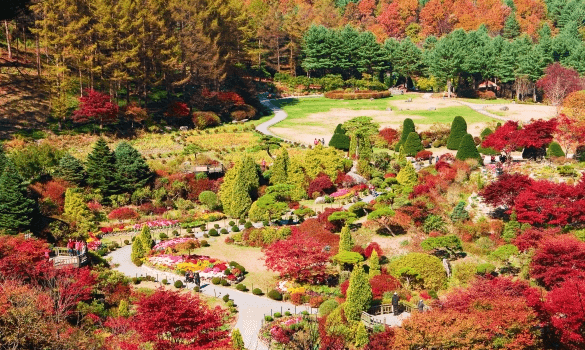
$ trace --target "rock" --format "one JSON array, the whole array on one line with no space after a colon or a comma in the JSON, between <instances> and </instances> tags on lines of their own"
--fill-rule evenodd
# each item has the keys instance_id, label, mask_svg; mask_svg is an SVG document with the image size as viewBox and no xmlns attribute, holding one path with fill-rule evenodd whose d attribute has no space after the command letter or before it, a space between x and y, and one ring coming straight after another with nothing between
<instances>
[{"instance_id":1,"label":"rock","mask_svg":"<svg viewBox=\"0 0 585 350\"><path fill-rule=\"evenodd\" d=\"M386 111L392 111L392 109L390 108L386 108Z\"/></svg>"},{"instance_id":2,"label":"rock","mask_svg":"<svg viewBox=\"0 0 585 350\"><path fill-rule=\"evenodd\" d=\"M412 98L409 98L405 101L408 102L412 102Z\"/></svg>"},{"instance_id":3,"label":"rock","mask_svg":"<svg viewBox=\"0 0 585 350\"><path fill-rule=\"evenodd\" d=\"M508 111L509 109L509 107L505 106L504 106L499 109L502 111Z\"/></svg>"},{"instance_id":4,"label":"rock","mask_svg":"<svg viewBox=\"0 0 585 350\"><path fill-rule=\"evenodd\" d=\"M325 198L323 197L317 197L315 200L315 204L325 204Z\"/></svg>"},{"instance_id":5,"label":"rock","mask_svg":"<svg viewBox=\"0 0 585 350\"><path fill-rule=\"evenodd\" d=\"M436 107L429 107L428 110L431 111L435 111L436 109Z\"/></svg>"},{"instance_id":6,"label":"rock","mask_svg":"<svg viewBox=\"0 0 585 350\"><path fill-rule=\"evenodd\" d=\"M172 127L168 126L163 127L166 129L164 130L171 131L172 131Z\"/></svg>"},{"instance_id":7,"label":"rock","mask_svg":"<svg viewBox=\"0 0 585 350\"><path fill-rule=\"evenodd\" d=\"M181 131L187 131L189 129L188 126L182 126L178 129Z\"/></svg>"}]
</instances>

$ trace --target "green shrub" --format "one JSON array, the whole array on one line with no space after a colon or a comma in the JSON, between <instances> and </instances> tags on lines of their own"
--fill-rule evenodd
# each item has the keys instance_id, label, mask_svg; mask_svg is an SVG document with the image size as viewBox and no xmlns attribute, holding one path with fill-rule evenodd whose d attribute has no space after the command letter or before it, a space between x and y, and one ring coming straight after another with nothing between
<instances>
[{"instance_id":1,"label":"green shrub","mask_svg":"<svg viewBox=\"0 0 585 350\"><path fill-rule=\"evenodd\" d=\"M193 291L198 293L199 291L200 293L200 287L199 286L195 286L193 289Z\"/></svg>"},{"instance_id":2,"label":"green shrub","mask_svg":"<svg viewBox=\"0 0 585 350\"><path fill-rule=\"evenodd\" d=\"M340 264L356 264L363 261L364 259L362 255L356 252L342 251L333 257L333 260Z\"/></svg>"},{"instance_id":3,"label":"green shrub","mask_svg":"<svg viewBox=\"0 0 585 350\"><path fill-rule=\"evenodd\" d=\"M228 281L224 279L220 279L222 280L220 282L222 286L228 286L230 285Z\"/></svg>"},{"instance_id":4,"label":"green shrub","mask_svg":"<svg viewBox=\"0 0 585 350\"><path fill-rule=\"evenodd\" d=\"M272 322L274 320L272 316L268 315L265 315L264 320L267 322Z\"/></svg>"},{"instance_id":5,"label":"green shrub","mask_svg":"<svg viewBox=\"0 0 585 350\"><path fill-rule=\"evenodd\" d=\"M487 263L481 263L483 264L479 264L476 269L476 273L480 275L490 274L494 272L496 268L495 267L493 264Z\"/></svg>"},{"instance_id":6,"label":"green shrub","mask_svg":"<svg viewBox=\"0 0 585 350\"><path fill-rule=\"evenodd\" d=\"M236 223L232 220L233 221L229 221L228 224L230 226L234 226L235 224Z\"/></svg>"},{"instance_id":7,"label":"green shrub","mask_svg":"<svg viewBox=\"0 0 585 350\"><path fill-rule=\"evenodd\" d=\"M164 233L160 233L159 236L160 239L163 240L168 238L168 236Z\"/></svg>"},{"instance_id":8,"label":"green shrub","mask_svg":"<svg viewBox=\"0 0 585 350\"><path fill-rule=\"evenodd\" d=\"M222 280L218 277L213 277L212 280L212 284L217 285L219 285L221 281Z\"/></svg>"},{"instance_id":9,"label":"green shrub","mask_svg":"<svg viewBox=\"0 0 585 350\"><path fill-rule=\"evenodd\" d=\"M232 300L228 300L226 303L227 307L231 308L232 307L234 306L234 301Z\"/></svg>"},{"instance_id":10,"label":"green shrub","mask_svg":"<svg viewBox=\"0 0 585 350\"><path fill-rule=\"evenodd\" d=\"M403 122L402 132L400 140L399 140L395 146L395 151L398 152L400 151L400 147L405 143L410 133L415 132L415 128L413 120L409 118L405 118Z\"/></svg>"},{"instance_id":11,"label":"green shrub","mask_svg":"<svg viewBox=\"0 0 585 350\"><path fill-rule=\"evenodd\" d=\"M309 315L308 311L302 311L301 314L304 315Z\"/></svg>"},{"instance_id":12,"label":"green shrub","mask_svg":"<svg viewBox=\"0 0 585 350\"><path fill-rule=\"evenodd\" d=\"M450 150L458 150L463 138L467 133L467 124L464 118L460 116L456 116L453 121L451 125L451 130L447 142L447 148Z\"/></svg>"},{"instance_id":13,"label":"green shrub","mask_svg":"<svg viewBox=\"0 0 585 350\"><path fill-rule=\"evenodd\" d=\"M245 219L239 219L238 223L240 224L238 225L243 225L247 222L246 221Z\"/></svg>"},{"instance_id":14,"label":"green shrub","mask_svg":"<svg viewBox=\"0 0 585 350\"><path fill-rule=\"evenodd\" d=\"M478 151L474 141L472 135L466 133L461 140L461 144L460 144L456 155L456 159L460 160L475 159L477 160L479 164L483 164L483 159Z\"/></svg>"},{"instance_id":15,"label":"green shrub","mask_svg":"<svg viewBox=\"0 0 585 350\"><path fill-rule=\"evenodd\" d=\"M247 289L245 285L240 283L241 284L237 284L236 287L236 289L240 291L246 291Z\"/></svg>"},{"instance_id":16,"label":"green shrub","mask_svg":"<svg viewBox=\"0 0 585 350\"><path fill-rule=\"evenodd\" d=\"M570 165L563 165L558 167L557 168L557 172L562 176L569 177L573 177L577 176L577 171Z\"/></svg>"},{"instance_id":17,"label":"green shrub","mask_svg":"<svg viewBox=\"0 0 585 350\"><path fill-rule=\"evenodd\" d=\"M421 253L410 253L400 257L390 263L387 270L393 275L401 279L402 283L406 280L405 275L411 275L415 274L419 277L410 280L411 284L419 285L426 289L441 290L445 285L447 278L443 265L440 259L434 256Z\"/></svg>"},{"instance_id":18,"label":"green shrub","mask_svg":"<svg viewBox=\"0 0 585 350\"><path fill-rule=\"evenodd\" d=\"M209 243L205 240L201 240L200 243L201 246L204 247L208 247L209 245Z\"/></svg>"},{"instance_id":19,"label":"green shrub","mask_svg":"<svg viewBox=\"0 0 585 350\"><path fill-rule=\"evenodd\" d=\"M453 222L457 222L464 221L468 219L469 219L469 214L465 208L466 205L464 201L460 201L456 206L453 211L450 217Z\"/></svg>"},{"instance_id":20,"label":"green shrub","mask_svg":"<svg viewBox=\"0 0 585 350\"><path fill-rule=\"evenodd\" d=\"M231 229L232 232L238 232L240 231L238 226L232 226Z\"/></svg>"},{"instance_id":21,"label":"green shrub","mask_svg":"<svg viewBox=\"0 0 585 350\"><path fill-rule=\"evenodd\" d=\"M253 228L253 226L251 222L246 222L244 226L245 229L250 229L252 226Z\"/></svg>"},{"instance_id":22,"label":"green shrub","mask_svg":"<svg viewBox=\"0 0 585 350\"><path fill-rule=\"evenodd\" d=\"M511 256L516 255L520 252L519 251L518 248L514 245L510 244L506 244L499 247L494 251L490 254L491 257L498 260L503 262L508 260Z\"/></svg>"},{"instance_id":23,"label":"green shrub","mask_svg":"<svg viewBox=\"0 0 585 350\"><path fill-rule=\"evenodd\" d=\"M424 148L422 145L419 135L415 132L411 132L408 136L404 144L404 151L407 156L414 157L418 152L423 150Z\"/></svg>"},{"instance_id":24,"label":"green shrub","mask_svg":"<svg viewBox=\"0 0 585 350\"><path fill-rule=\"evenodd\" d=\"M435 215L431 214L426 218L424 223L423 226L423 230L425 233L436 232L442 232L442 233L446 232L446 224L443 219L442 217Z\"/></svg>"},{"instance_id":25,"label":"green shrub","mask_svg":"<svg viewBox=\"0 0 585 350\"><path fill-rule=\"evenodd\" d=\"M222 299L225 303L226 302L229 300L229 294L227 294L223 296Z\"/></svg>"},{"instance_id":26,"label":"green shrub","mask_svg":"<svg viewBox=\"0 0 585 350\"><path fill-rule=\"evenodd\" d=\"M223 228L220 230L221 235L222 234L228 234L229 232L227 229Z\"/></svg>"},{"instance_id":27,"label":"green shrub","mask_svg":"<svg viewBox=\"0 0 585 350\"><path fill-rule=\"evenodd\" d=\"M323 317L327 316L340 305L339 304L335 299L331 299L324 301L319 307L319 316Z\"/></svg>"},{"instance_id":28,"label":"green shrub","mask_svg":"<svg viewBox=\"0 0 585 350\"><path fill-rule=\"evenodd\" d=\"M286 311L285 314L285 316L291 316L292 314L288 311Z\"/></svg>"},{"instance_id":29,"label":"green shrub","mask_svg":"<svg viewBox=\"0 0 585 350\"><path fill-rule=\"evenodd\" d=\"M183 286L183 282L179 280L175 281L174 284L175 288L182 288Z\"/></svg>"},{"instance_id":30,"label":"green shrub","mask_svg":"<svg viewBox=\"0 0 585 350\"><path fill-rule=\"evenodd\" d=\"M131 279L133 284L137 285L141 283L140 282L142 281L140 278L134 277Z\"/></svg>"},{"instance_id":31,"label":"green shrub","mask_svg":"<svg viewBox=\"0 0 585 350\"><path fill-rule=\"evenodd\" d=\"M252 292L255 295L263 295L263 293L261 289L259 288L254 288Z\"/></svg>"},{"instance_id":32,"label":"green shrub","mask_svg":"<svg viewBox=\"0 0 585 350\"><path fill-rule=\"evenodd\" d=\"M124 240L124 244L127 245L131 244L130 243L129 240Z\"/></svg>"},{"instance_id":33,"label":"green shrub","mask_svg":"<svg viewBox=\"0 0 585 350\"><path fill-rule=\"evenodd\" d=\"M216 223L215 225L214 223L214 227L217 231L218 230L220 229L220 225Z\"/></svg>"},{"instance_id":34,"label":"green shrub","mask_svg":"<svg viewBox=\"0 0 585 350\"><path fill-rule=\"evenodd\" d=\"M179 236L179 232L177 230L173 230L172 233L175 237L178 236Z\"/></svg>"},{"instance_id":35,"label":"green shrub","mask_svg":"<svg viewBox=\"0 0 585 350\"><path fill-rule=\"evenodd\" d=\"M585 162L585 145L579 145L576 149L576 150L574 154L574 159L580 162Z\"/></svg>"},{"instance_id":36,"label":"green shrub","mask_svg":"<svg viewBox=\"0 0 585 350\"><path fill-rule=\"evenodd\" d=\"M278 312L275 312L274 314L274 318L278 318L282 317L282 314Z\"/></svg>"},{"instance_id":37,"label":"green shrub","mask_svg":"<svg viewBox=\"0 0 585 350\"><path fill-rule=\"evenodd\" d=\"M482 140L484 139L493 133L493 130L488 127L486 127L480 134L480 136Z\"/></svg>"},{"instance_id":38,"label":"green shrub","mask_svg":"<svg viewBox=\"0 0 585 350\"><path fill-rule=\"evenodd\" d=\"M168 280L166 279L164 279L160 282L164 285L167 285L168 284Z\"/></svg>"},{"instance_id":39,"label":"green shrub","mask_svg":"<svg viewBox=\"0 0 585 350\"><path fill-rule=\"evenodd\" d=\"M487 155L498 155L501 153L489 147L487 148L477 147L477 149L480 154Z\"/></svg>"},{"instance_id":40,"label":"green shrub","mask_svg":"<svg viewBox=\"0 0 585 350\"><path fill-rule=\"evenodd\" d=\"M563 157L566 155L565 154L560 145L556 142L551 142L551 143L548 148L547 152L547 156L550 157Z\"/></svg>"},{"instance_id":41,"label":"green shrub","mask_svg":"<svg viewBox=\"0 0 585 350\"><path fill-rule=\"evenodd\" d=\"M334 134L330 140L328 145L337 149L345 151L348 151L350 147L350 137L344 134Z\"/></svg>"},{"instance_id":42,"label":"green shrub","mask_svg":"<svg viewBox=\"0 0 585 350\"><path fill-rule=\"evenodd\" d=\"M282 294L276 290L272 290L268 293L268 297L274 300L280 301L281 299L282 301Z\"/></svg>"},{"instance_id":43,"label":"green shrub","mask_svg":"<svg viewBox=\"0 0 585 350\"><path fill-rule=\"evenodd\" d=\"M213 237L215 237L219 236L219 234L216 229L213 229L209 230L209 235Z\"/></svg>"}]
</instances>

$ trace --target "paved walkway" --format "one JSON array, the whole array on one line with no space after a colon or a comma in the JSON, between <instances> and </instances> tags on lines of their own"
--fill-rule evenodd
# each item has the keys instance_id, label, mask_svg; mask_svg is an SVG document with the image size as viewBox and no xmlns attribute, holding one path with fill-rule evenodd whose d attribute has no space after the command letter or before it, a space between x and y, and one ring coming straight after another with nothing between
<instances>
[{"instance_id":1,"label":"paved walkway","mask_svg":"<svg viewBox=\"0 0 585 350\"><path fill-rule=\"evenodd\" d=\"M501 105L489 104L480 104L470 103L454 99L454 101L470 108L477 112L492 118L506 122L506 121L510 120L504 117L496 115L485 110L486 107L494 106L496 107L500 106L501 108Z\"/></svg>"},{"instance_id":2,"label":"paved walkway","mask_svg":"<svg viewBox=\"0 0 585 350\"><path fill-rule=\"evenodd\" d=\"M202 293L211 296L221 297L227 293L238 308L237 321L235 328L238 328L242 334L246 348L252 350L268 350L267 346L260 342L258 336L265 315L269 315L275 312L284 312L289 311L292 313L306 311L316 313L318 309L313 309L284 302L274 301L265 297L256 296L249 292L240 292L233 288L211 285L202 285ZM112 258L112 264L119 264L115 269L129 277L144 276L148 275L158 277L159 281L166 278L171 283L176 280L182 280L184 283L184 279L177 275L169 272L164 272L144 266L138 267L133 264L130 259L131 251L131 245L127 245L112 252L107 256ZM189 283L186 288L193 288L195 284Z\"/></svg>"}]
</instances>

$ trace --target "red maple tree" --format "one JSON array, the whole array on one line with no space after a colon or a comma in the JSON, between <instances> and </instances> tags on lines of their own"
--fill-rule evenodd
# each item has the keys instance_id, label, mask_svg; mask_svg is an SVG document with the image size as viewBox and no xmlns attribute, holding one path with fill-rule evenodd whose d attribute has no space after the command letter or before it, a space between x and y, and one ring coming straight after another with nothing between
<instances>
[{"instance_id":1,"label":"red maple tree","mask_svg":"<svg viewBox=\"0 0 585 350\"><path fill-rule=\"evenodd\" d=\"M527 229L514 239L513 243L519 250L523 252L528 250L531 248L537 248L541 241L559 234L562 230L558 227L545 229L541 228L533 228L535 227Z\"/></svg>"},{"instance_id":2,"label":"red maple tree","mask_svg":"<svg viewBox=\"0 0 585 350\"><path fill-rule=\"evenodd\" d=\"M164 114L166 117L173 118L181 118L189 116L190 110L186 103L177 101L173 101L168 107Z\"/></svg>"},{"instance_id":3,"label":"red maple tree","mask_svg":"<svg viewBox=\"0 0 585 350\"><path fill-rule=\"evenodd\" d=\"M422 27L422 32L424 36L433 35L440 37L451 32L456 19L453 15L453 0L430 0L420 12L420 23Z\"/></svg>"},{"instance_id":4,"label":"red maple tree","mask_svg":"<svg viewBox=\"0 0 585 350\"><path fill-rule=\"evenodd\" d=\"M22 236L15 236L5 235L0 237L0 280L13 279L21 280L27 282L35 282L49 270L53 267L45 256L45 252L49 251L47 243L45 241L33 239L26 239Z\"/></svg>"},{"instance_id":5,"label":"red maple tree","mask_svg":"<svg viewBox=\"0 0 585 350\"><path fill-rule=\"evenodd\" d=\"M569 278L558 287L547 294L544 309L548 312L551 324L560 337L561 343L569 349L577 350L585 348L585 279L581 278Z\"/></svg>"},{"instance_id":6,"label":"red maple tree","mask_svg":"<svg viewBox=\"0 0 585 350\"><path fill-rule=\"evenodd\" d=\"M544 240L533 256L530 268L530 275L548 288L558 287L566 280L573 277L585 276L585 242L580 241L572 235L562 235Z\"/></svg>"},{"instance_id":7,"label":"red maple tree","mask_svg":"<svg viewBox=\"0 0 585 350\"><path fill-rule=\"evenodd\" d=\"M79 98L80 105L77 110L74 111L73 116L73 121L77 123L85 123L91 120L93 120L99 123L101 129L104 124L115 122L118 118L118 105L110 101L110 96L106 94L90 89L88 92L87 96L83 96Z\"/></svg>"},{"instance_id":8,"label":"red maple tree","mask_svg":"<svg viewBox=\"0 0 585 350\"><path fill-rule=\"evenodd\" d=\"M485 202L495 207L502 206L509 208L513 207L515 200L519 193L533 184L533 180L527 176L520 174L514 174L504 173L495 181L486 186L480 193Z\"/></svg>"},{"instance_id":9,"label":"red maple tree","mask_svg":"<svg viewBox=\"0 0 585 350\"><path fill-rule=\"evenodd\" d=\"M223 329L224 318L228 315L218 306L211 310L206 302L202 300L197 296L191 294L165 290L161 288L150 295L144 295L136 303L136 313L131 319L131 325L139 334L144 341L152 342L156 350L168 350L172 349L187 350L218 348L229 344L229 332Z\"/></svg>"},{"instance_id":10,"label":"red maple tree","mask_svg":"<svg viewBox=\"0 0 585 350\"><path fill-rule=\"evenodd\" d=\"M583 82L578 73L575 69L563 67L560 63L556 62L545 68L545 75L537 81L537 87L545 91L545 98L549 99L552 104L556 106L560 105L564 98L572 92L583 89Z\"/></svg>"}]
</instances>

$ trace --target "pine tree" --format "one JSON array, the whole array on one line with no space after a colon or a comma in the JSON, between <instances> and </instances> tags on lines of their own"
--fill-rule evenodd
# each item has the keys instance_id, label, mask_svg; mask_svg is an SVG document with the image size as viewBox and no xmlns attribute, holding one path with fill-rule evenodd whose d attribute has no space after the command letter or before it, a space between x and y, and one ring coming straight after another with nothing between
<instances>
[{"instance_id":1,"label":"pine tree","mask_svg":"<svg viewBox=\"0 0 585 350\"><path fill-rule=\"evenodd\" d=\"M356 332L354 346L358 349L362 348L369 343L369 338L368 333L363 322L359 322Z\"/></svg>"},{"instance_id":2,"label":"pine tree","mask_svg":"<svg viewBox=\"0 0 585 350\"><path fill-rule=\"evenodd\" d=\"M234 185L231 195L231 202L227 212L231 217L238 218L242 218L246 216L250 209L252 204L252 201L248 192L247 189L245 180L243 180L244 175L239 174Z\"/></svg>"},{"instance_id":3,"label":"pine tree","mask_svg":"<svg viewBox=\"0 0 585 350\"><path fill-rule=\"evenodd\" d=\"M420 151L424 149L422 145L421 140L419 136L416 132L411 132L408 137L405 143L404 144L404 151L407 156L414 157Z\"/></svg>"},{"instance_id":4,"label":"pine tree","mask_svg":"<svg viewBox=\"0 0 585 350\"><path fill-rule=\"evenodd\" d=\"M143 254L145 255L151 250L154 245L154 243L151 234L150 228L148 225L144 225L142 228L140 235L140 239L143 249L145 253Z\"/></svg>"},{"instance_id":5,"label":"pine tree","mask_svg":"<svg viewBox=\"0 0 585 350\"><path fill-rule=\"evenodd\" d=\"M346 318L349 320L359 321L361 317L361 313L369 308L372 297L372 293L367 274L365 272L363 266L355 266L351 274L349 282L349 286L346 293L347 297L346 301L343 305Z\"/></svg>"},{"instance_id":6,"label":"pine tree","mask_svg":"<svg viewBox=\"0 0 585 350\"><path fill-rule=\"evenodd\" d=\"M259 181L258 166L251 157L245 156L242 161L241 166L238 173L241 177L242 184L245 184L247 192L251 197L256 195L256 192L259 186Z\"/></svg>"},{"instance_id":7,"label":"pine tree","mask_svg":"<svg viewBox=\"0 0 585 350\"><path fill-rule=\"evenodd\" d=\"M376 276L381 274L381 269L379 261L379 257L377 251L373 249L369 259L368 258L369 276L370 279Z\"/></svg>"},{"instance_id":8,"label":"pine tree","mask_svg":"<svg viewBox=\"0 0 585 350\"><path fill-rule=\"evenodd\" d=\"M134 264L138 266L142 266L142 259L145 255L145 250L142 242L141 235L137 235L134 239L132 246L131 259Z\"/></svg>"},{"instance_id":9,"label":"pine tree","mask_svg":"<svg viewBox=\"0 0 585 350\"><path fill-rule=\"evenodd\" d=\"M85 171L82 162L76 158L67 153L60 159L58 168L57 172L58 176L62 178L67 181L77 184L83 184L85 177Z\"/></svg>"},{"instance_id":10,"label":"pine tree","mask_svg":"<svg viewBox=\"0 0 585 350\"><path fill-rule=\"evenodd\" d=\"M6 163L7 159L5 154L3 145L0 145L0 175L3 173L6 166Z\"/></svg>"},{"instance_id":11,"label":"pine tree","mask_svg":"<svg viewBox=\"0 0 585 350\"><path fill-rule=\"evenodd\" d=\"M464 118L460 116L456 116L453 121L451 127L450 133L447 142L447 148L451 150L457 150L460 144L462 139L467 133L467 126L466 122Z\"/></svg>"},{"instance_id":12,"label":"pine tree","mask_svg":"<svg viewBox=\"0 0 585 350\"><path fill-rule=\"evenodd\" d=\"M224 177L224 181L220 188L219 195L221 201L225 212L229 214L236 213L240 214L247 213L250 208L251 203L246 206L247 201L252 199L256 194L259 183L258 170L256 165L252 159L248 157L243 157L237 161L233 167L229 169ZM234 205L234 199L238 199L238 203ZM237 186L238 195L234 196ZM244 205L244 207L239 206Z\"/></svg>"},{"instance_id":13,"label":"pine tree","mask_svg":"<svg viewBox=\"0 0 585 350\"><path fill-rule=\"evenodd\" d=\"M550 157L563 157L566 155L565 154L561 147L559 143L555 142L552 142L549 146L547 150L547 156Z\"/></svg>"},{"instance_id":14,"label":"pine tree","mask_svg":"<svg viewBox=\"0 0 585 350\"><path fill-rule=\"evenodd\" d=\"M288 184L293 185L293 189L291 192L291 199L296 201L304 199L307 197L306 189L308 184L304 170L301 161L295 158L292 158L290 164L288 175Z\"/></svg>"},{"instance_id":15,"label":"pine tree","mask_svg":"<svg viewBox=\"0 0 585 350\"><path fill-rule=\"evenodd\" d=\"M78 189L68 188L65 193L64 211L63 216L68 220L75 223L79 234L84 235L89 231L90 231L94 228L93 221L93 215L86 204L82 195Z\"/></svg>"},{"instance_id":16,"label":"pine tree","mask_svg":"<svg viewBox=\"0 0 585 350\"><path fill-rule=\"evenodd\" d=\"M406 166L402 167L400 171L397 176L397 180L400 185L408 187L414 187L418 182L418 176L411 162L407 162Z\"/></svg>"},{"instance_id":17,"label":"pine tree","mask_svg":"<svg viewBox=\"0 0 585 350\"><path fill-rule=\"evenodd\" d=\"M401 137L397 144L395 146L395 150L397 153L400 149L400 145L401 147L406 141L411 132L415 132L415 128L413 120L409 118L406 118L403 122L402 133Z\"/></svg>"},{"instance_id":18,"label":"pine tree","mask_svg":"<svg viewBox=\"0 0 585 350\"><path fill-rule=\"evenodd\" d=\"M339 250L340 252L344 251L351 252L355 244L349 228L349 226L344 226L341 231L340 233L339 244Z\"/></svg>"},{"instance_id":19,"label":"pine tree","mask_svg":"<svg viewBox=\"0 0 585 350\"><path fill-rule=\"evenodd\" d=\"M453 211L451 215L451 219L453 222L457 222L464 221L468 219L469 219L469 214L465 208L465 204L466 205L464 201L460 201L456 206Z\"/></svg>"},{"instance_id":20,"label":"pine tree","mask_svg":"<svg viewBox=\"0 0 585 350\"><path fill-rule=\"evenodd\" d=\"M136 189L144 187L152 177L152 173L141 154L129 144L125 142L121 142L117 147L114 154L115 155L116 173L120 187L125 191L130 193L135 191Z\"/></svg>"},{"instance_id":21,"label":"pine tree","mask_svg":"<svg viewBox=\"0 0 585 350\"><path fill-rule=\"evenodd\" d=\"M456 155L456 159L461 160L471 159L475 159L480 163L478 164L483 164L483 158L479 153L476 146L472 136L470 134L466 134L461 141Z\"/></svg>"},{"instance_id":22,"label":"pine tree","mask_svg":"<svg viewBox=\"0 0 585 350\"><path fill-rule=\"evenodd\" d=\"M231 336L232 344L233 348L237 350L241 350L245 349L245 345L240 331L237 328L232 331L232 338Z\"/></svg>"},{"instance_id":23,"label":"pine tree","mask_svg":"<svg viewBox=\"0 0 585 350\"><path fill-rule=\"evenodd\" d=\"M270 178L270 181L273 185L278 184L286 184L288 180L288 170L290 166L290 162L289 155L286 149L283 148L281 153L277 157L271 170L272 170Z\"/></svg>"},{"instance_id":24,"label":"pine tree","mask_svg":"<svg viewBox=\"0 0 585 350\"><path fill-rule=\"evenodd\" d=\"M95 189L99 189L104 198L106 198L117 192L117 179L115 157L113 152L111 152L105 140L100 137L94 146L93 150L88 156L86 164L86 170L88 175L87 180L88 184Z\"/></svg>"},{"instance_id":25,"label":"pine tree","mask_svg":"<svg viewBox=\"0 0 585 350\"><path fill-rule=\"evenodd\" d=\"M4 160L4 170L0 176L0 229L4 229L10 233L16 233L30 226L35 208L35 201L27 197L27 190L13 163L9 160Z\"/></svg>"},{"instance_id":26,"label":"pine tree","mask_svg":"<svg viewBox=\"0 0 585 350\"><path fill-rule=\"evenodd\" d=\"M502 36L507 39L513 39L520 35L521 29L519 24L516 18L516 14L515 11L512 11L505 21Z\"/></svg>"}]
</instances>

